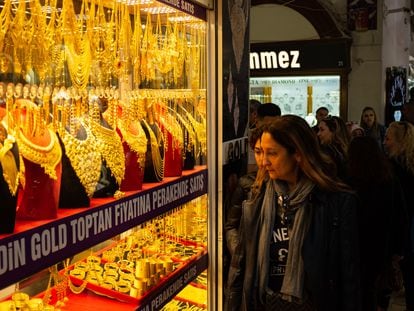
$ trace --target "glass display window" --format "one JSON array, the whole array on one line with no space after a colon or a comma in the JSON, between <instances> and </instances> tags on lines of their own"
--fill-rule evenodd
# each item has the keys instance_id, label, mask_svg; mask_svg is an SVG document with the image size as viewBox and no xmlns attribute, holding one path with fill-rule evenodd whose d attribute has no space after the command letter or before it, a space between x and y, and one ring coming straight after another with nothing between
<instances>
[{"instance_id":1,"label":"glass display window","mask_svg":"<svg viewBox=\"0 0 414 311\"><path fill-rule=\"evenodd\" d=\"M272 102L276 104L281 108L282 114L293 114L305 117L311 114L315 115L316 110L321 107L326 107L331 115L339 115L340 109L340 75L323 75L319 76L309 75L307 76L294 76L272 77L254 77L250 78L250 98L259 100L261 103Z\"/></svg>"},{"instance_id":2,"label":"glass display window","mask_svg":"<svg viewBox=\"0 0 414 311\"><path fill-rule=\"evenodd\" d=\"M7 203L7 214L0 213L1 220L14 225L0 228L0 309L37 310L159 310L207 269L207 98L207 9L191 1L149 0L138 1L72 0L62 1L18 0L4 2L0 7L2 19L2 34L0 38L0 116L4 128L1 143L7 140L9 160L15 162L1 189L12 197ZM5 205L5 196L0 195L0 207ZM47 205L50 213L41 213Z\"/></svg>"}]
</instances>

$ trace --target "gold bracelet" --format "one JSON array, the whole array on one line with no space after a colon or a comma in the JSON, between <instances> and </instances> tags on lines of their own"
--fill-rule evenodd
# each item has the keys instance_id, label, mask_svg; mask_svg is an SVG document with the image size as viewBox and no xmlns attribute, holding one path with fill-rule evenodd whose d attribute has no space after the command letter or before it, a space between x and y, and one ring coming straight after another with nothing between
<instances>
[{"instance_id":1,"label":"gold bracelet","mask_svg":"<svg viewBox=\"0 0 414 311\"><path fill-rule=\"evenodd\" d=\"M107 278L112 278L116 280L118 278L118 274L116 270L106 270L103 275L104 279Z\"/></svg>"},{"instance_id":2,"label":"gold bracelet","mask_svg":"<svg viewBox=\"0 0 414 311\"><path fill-rule=\"evenodd\" d=\"M100 264L101 260L101 258L97 256L95 256L91 255L87 257L87 263L90 264Z\"/></svg>"},{"instance_id":3,"label":"gold bracelet","mask_svg":"<svg viewBox=\"0 0 414 311\"><path fill-rule=\"evenodd\" d=\"M32 298L27 302L27 306L30 311L40 311L44 310L44 306L43 301L41 298Z\"/></svg>"},{"instance_id":4,"label":"gold bracelet","mask_svg":"<svg viewBox=\"0 0 414 311\"><path fill-rule=\"evenodd\" d=\"M125 274L120 276L120 280L123 280L131 283L132 282L133 282L135 278L133 274L132 273L130 274Z\"/></svg>"},{"instance_id":5,"label":"gold bracelet","mask_svg":"<svg viewBox=\"0 0 414 311\"><path fill-rule=\"evenodd\" d=\"M14 302L16 306L16 308L22 308L26 305L30 298L28 294L22 292L18 292L13 294L12 295L12 299Z\"/></svg>"},{"instance_id":6,"label":"gold bracelet","mask_svg":"<svg viewBox=\"0 0 414 311\"><path fill-rule=\"evenodd\" d=\"M134 263L128 260L120 260L119 262L118 260L119 269L127 269L125 268L129 269L129 268L133 269L134 265Z\"/></svg>"},{"instance_id":7,"label":"gold bracelet","mask_svg":"<svg viewBox=\"0 0 414 311\"><path fill-rule=\"evenodd\" d=\"M119 266L118 265L117 263L109 262L107 263L105 263L104 268L106 271L110 270L114 270L115 272L117 271Z\"/></svg>"},{"instance_id":8,"label":"gold bracelet","mask_svg":"<svg viewBox=\"0 0 414 311\"><path fill-rule=\"evenodd\" d=\"M3 311L16 310L16 306L15 302L11 300L7 300L7 301L0 302L0 311Z\"/></svg>"},{"instance_id":9,"label":"gold bracelet","mask_svg":"<svg viewBox=\"0 0 414 311\"><path fill-rule=\"evenodd\" d=\"M86 274L85 270L82 270L78 268L76 268L70 271L70 275L79 279L83 280L85 278L85 274Z\"/></svg>"},{"instance_id":10,"label":"gold bracelet","mask_svg":"<svg viewBox=\"0 0 414 311\"><path fill-rule=\"evenodd\" d=\"M104 251L102 255L102 259L106 260L107 262L111 262L115 261L116 254L114 250L106 250L108 251Z\"/></svg>"},{"instance_id":11,"label":"gold bracelet","mask_svg":"<svg viewBox=\"0 0 414 311\"><path fill-rule=\"evenodd\" d=\"M118 280L117 287L119 292L124 293L129 293L131 288L131 287L130 283L124 280L120 280L119 282Z\"/></svg>"},{"instance_id":12,"label":"gold bracelet","mask_svg":"<svg viewBox=\"0 0 414 311\"><path fill-rule=\"evenodd\" d=\"M102 283L101 286L105 288L113 290L117 290L117 283L115 279L108 277L110 278L105 278Z\"/></svg>"},{"instance_id":13,"label":"gold bracelet","mask_svg":"<svg viewBox=\"0 0 414 311\"><path fill-rule=\"evenodd\" d=\"M77 268L77 269L85 271L85 272L89 270L89 265L87 263L83 262L79 262L75 264L75 268Z\"/></svg>"},{"instance_id":14,"label":"gold bracelet","mask_svg":"<svg viewBox=\"0 0 414 311\"><path fill-rule=\"evenodd\" d=\"M102 282L102 278L98 275L97 275L94 273L88 272L86 279L86 281L92 284L98 285Z\"/></svg>"},{"instance_id":15,"label":"gold bracelet","mask_svg":"<svg viewBox=\"0 0 414 311\"><path fill-rule=\"evenodd\" d=\"M103 268L98 264L96 264L92 266L89 271L94 273L100 275L103 273Z\"/></svg>"},{"instance_id":16,"label":"gold bracelet","mask_svg":"<svg viewBox=\"0 0 414 311\"><path fill-rule=\"evenodd\" d=\"M119 271L120 276L134 276L134 272L133 268L127 267L123 267L125 268L119 268L118 273Z\"/></svg>"}]
</instances>

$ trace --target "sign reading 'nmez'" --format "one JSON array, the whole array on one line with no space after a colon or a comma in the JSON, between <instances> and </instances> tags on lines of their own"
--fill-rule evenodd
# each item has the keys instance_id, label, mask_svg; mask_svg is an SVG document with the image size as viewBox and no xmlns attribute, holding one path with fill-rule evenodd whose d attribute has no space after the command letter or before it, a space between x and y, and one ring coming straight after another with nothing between
<instances>
[{"instance_id":1,"label":"sign reading 'nmez'","mask_svg":"<svg viewBox=\"0 0 414 311\"><path fill-rule=\"evenodd\" d=\"M289 51L280 51L278 52L272 51L250 52L250 70L259 69L276 69L280 68L284 69L289 68L301 68L301 63L300 65L299 58L300 54L299 50L293 50Z\"/></svg>"}]
</instances>

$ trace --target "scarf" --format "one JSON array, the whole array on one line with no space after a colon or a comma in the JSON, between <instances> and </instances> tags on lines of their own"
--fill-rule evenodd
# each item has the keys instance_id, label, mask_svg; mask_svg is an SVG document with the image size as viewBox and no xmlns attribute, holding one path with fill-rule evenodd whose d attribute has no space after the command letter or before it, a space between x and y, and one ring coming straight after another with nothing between
<instances>
[{"instance_id":1,"label":"scarf","mask_svg":"<svg viewBox=\"0 0 414 311\"><path fill-rule=\"evenodd\" d=\"M287 263L281 290L281 294L282 298L288 301L295 301L301 303L304 299L304 265L301 253L304 237L309 227L310 219L310 209L306 208L308 196L315 185L308 179L303 176L294 189L289 192L286 183L279 181L275 181L271 180L267 183L260 216L260 220L258 248L258 263L257 268L260 299L271 293L267 286L268 281L269 261L269 253L270 247L269 236L271 236L276 216L276 196L281 196L288 197L288 209L290 213L294 213L293 226L289 226L289 243Z\"/></svg>"}]
</instances>

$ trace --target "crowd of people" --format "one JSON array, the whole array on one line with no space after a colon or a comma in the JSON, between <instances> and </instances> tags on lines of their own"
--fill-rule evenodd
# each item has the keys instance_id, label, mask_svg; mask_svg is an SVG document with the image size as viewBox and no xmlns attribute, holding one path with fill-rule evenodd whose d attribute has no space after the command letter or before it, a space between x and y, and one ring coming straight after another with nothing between
<instances>
[{"instance_id":1,"label":"crowd of people","mask_svg":"<svg viewBox=\"0 0 414 311\"><path fill-rule=\"evenodd\" d=\"M226 207L225 232L230 262L226 277L225 310L253 310L384 311L388 308L392 291L405 290L406 311L414 311L414 177L414 99L403 106L403 121L395 121L386 126L379 123L374 108L363 108L360 123L345 122L342 118L330 115L326 108L319 109L318 124L312 129L302 117L291 115L281 115L277 105L270 103L256 106L261 109L250 130L250 144L257 169L239 178L239 184Z\"/></svg>"}]
</instances>

